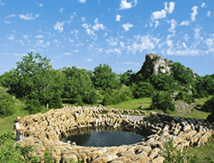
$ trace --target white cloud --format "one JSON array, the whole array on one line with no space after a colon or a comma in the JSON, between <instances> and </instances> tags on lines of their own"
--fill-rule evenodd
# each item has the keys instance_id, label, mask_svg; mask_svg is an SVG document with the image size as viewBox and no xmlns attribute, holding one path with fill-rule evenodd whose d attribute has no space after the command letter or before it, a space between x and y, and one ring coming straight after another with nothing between
<instances>
[{"instance_id":1,"label":"white cloud","mask_svg":"<svg viewBox=\"0 0 214 163\"><path fill-rule=\"evenodd\" d=\"M54 29L61 33L63 31L64 23L65 22L58 22L54 25Z\"/></svg>"},{"instance_id":2,"label":"white cloud","mask_svg":"<svg viewBox=\"0 0 214 163\"><path fill-rule=\"evenodd\" d=\"M15 38L15 36L13 35L9 35L7 38L10 40L14 40Z\"/></svg>"},{"instance_id":3,"label":"white cloud","mask_svg":"<svg viewBox=\"0 0 214 163\"><path fill-rule=\"evenodd\" d=\"M87 62L92 62L93 61L90 57L89 59L88 57Z\"/></svg>"},{"instance_id":4,"label":"white cloud","mask_svg":"<svg viewBox=\"0 0 214 163\"><path fill-rule=\"evenodd\" d=\"M50 42L49 41L45 43L44 40L36 40L36 46L44 48L48 47L50 44Z\"/></svg>"},{"instance_id":5,"label":"white cloud","mask_svg":"<svg viewBox=\"0 0 214 163\"><path fill-rule=\"evenodd\" d=\"M192 7L193 13L191 13L191 20L194 22L196 20L196 16L198 13L197 12L198 8L199 7L196 6Z\"/></svg>"},{"instance_id":6,"label":"white cloud","mask_svg":"<svg viewBox=\"0 0 214 163\"><path fill-rule=\"evenodd\" d=\"M82 19L82 22L85 22L85 17L80 18Z\"/></svg>"},{"instance_id":7,"label":"white cloud","mask_svg":"<svg viewBox=\"0 0 214 163\"><path fill-rule=\"evenodd\" d=\"M137 0L131 0L131 2L127 2L127 0L121 0L120 6L120 10L127 9L129 9L137 5Z\"/></svg>"},{"instance_id":8,"label":"white cloud","mask_svg":"<svg viewBox=\"0 0 214 163\"><path fill-rule=\"evenodd\" d=\"M9 18L13 18L17 16L14 14L12 14L7 17Z\"/></svg>"},{"instance_id":9,"label":"white cloud","mask_svg":"<svg viewBox=\"0 0 214 163\"><path fill-rule=\"evenodd\" d=\"M118 44L118 39L116 38L110 37L110 39L106 39L106 43L107 42L109 46L117 46Z\"/></svg>"},{"instance_id":10,"label":"white cloud","mask_svg":"<svg viewBox=\"0 0 214 163\"><path fill-rule=\"evenodd\" d=\"M207 14L208 17L212 16L211 15L211 11L208 11Z\"/></svg>"},{"instance_id":11,"label":"white cloud","mask_svg":"<svg viewBox=\"0 0 214 163\"><path fill-rule=\"evenodd\" d=\"M170 14L174 11L175 3L174 2L170 2L169 5L169 9L167 3L164 3L165 7L165 11L166 11Z\"/></svg>"},{"instance_id":12,"label":"white cloud","mask_svg":"<svg viewBox=\"0 0 214 163\"><path fill-rule=\"evenodd\" d=\"M185 48L185 49L178 50L176 49L168 49L166 50L166 54L170 55L185 56L189 55L193 56L206 54L208 52L204 51L203 51L196 49Z\"/></svg>"},{"instance_id":13,"label":"white cloud","mask_svg":"<svg viewBox=\"0 0 214 163\"><path fill-rule=\"evenodd\" d=\"M2 0L0 0L0 6L4 6L6 4L2 2Z\"/></svg>"},{"instance_id":14,"label":"white cloud","mask_svg":"<svg viewBox=\"0 0 214 163\"><path fill-rule=\"evenodd\" d=\"M125 31L129 31L129 29L133 27L133 24L127 23L125 24L122 25L122 26Z\"/></svg>"},{"instance_id":15,"label":"white cloud","mask_svg":"<svg viewBox=\"0 0 214 163\"><path fill-rule=\"evenodd\" d=\"M4 20L4 23L9 24L11 24L11 22L6 20Z\"/></svg>"},{"instance_id":16,"label":"white cloud","mask_svg":"<svg viewBox=\"0 0 214 163\"><path fill-rule=\"evenodd\" d=\"M169 30L169 32L173 32L176 27L177 23L178 22L174 19L173 19L169 21L166 21L171 24L171 26Z\"/></svg>"},{"instance_id":17,"label":"white cloud","mask_svg":"<svg viewBox=\"0 0 214 163\"><path fill-rule=\"evenodd\" d=\"M41 35L38 35L36 36L34 37L36 38L40 38L38 39L45 38Z\"/></svg>"},{"instance_id":18,"label":"white cloud","mask_svg":"<svg viewBox=\"0 0 214 163\"><path fill-rule=\"evenodd\" d=\"M118 21L119 22L121 18L121 15L117 14L119 15L116 15L116 21Z\"/></svg>"},{"instance_id":19,"label":"white cloud","mask_svg":"<svg viewBox=\"0 0 214 163\"><path fill-rule=\"evenodd\" d=\"M182 21L180 25L185 26L187 26L191 23L188 21Z\"/></svg>"},{"instance_id":20,"label":"white cloud","mask_svg":"<svg viewBox=\"0 0 214 163\"><path fill-rule=\"evenodd\" d=\"M85 3L87 1L85 0L79 0L80 3Z\"/></svg>"},{"instance_id":21,"label":"white cloud","mask_svg":"<svg viewBox=\"0 0 214 163\"><path fill-rule=\"evenodd\" d=\"M102 24L99 24L98 21L97 17L95 20L95 25L92 27L94 31L95 29L96 31L99 30L104 30L105 28L106 27Z\"/></svg>"},{"instance_id":22,"label":"white cloud","mask_svg":"<svg viewBox=\"0 0 214 163\"><path fill-rule=\"evenodd\" d=\"M152 13L151 18L153 21L157 19L162 19L166 17L167 13L171 14L174 10L175 4L174 2L170 2L169 4L169 8L168 5L168 3L166 2L164 3L165 7L165 8L159 11L156 11Z\"/></svg>"},{"instance_id":23,"label":"white cloud","mask_svg":"<svg viewBox=\"0 0 214 163\"><path fill-rule=\"evenodd\" d=\"M202 40L203 39L200 35L200 33L201 29L199 28L195 28L194 33L194 38L197 40Z\"/></svg>"},{"instance_id":24,"label":"white cloud","mask_svg":"<svg viewBox=\"0 0 214 163\"><path fill-rule=\"evenodd\" d=\"M63 10L65 9L61 8L60 7L59 12L63 13Z\"/></svg>"},{"instance_id":25,"label":"white cloud","mask_svg":"<svg viewBox=\"0 0 214 163\"><path fill-rule=\"evenodd\" d=\"M205 7L206 4L204 3L203 2L201 6L202 8Z\"/></svg>"},{"instance_id":26,"label":"white cloud","mask_svg":"<svg viewBox=\"0 0 214 163\"><path fill-rule=\"evenodd\" d=\"M167 40L166 43L168 47L172 47L173 45L173 41L171 40Z\"/></svg>"},{"instance_id":27,"label":"white cloud","mask_svg":"<svg viewBox=\"0 0 214 163\"><path fill-rule=\"evenodd\" d=\"M131 41L133 42L132 44L127 46L127 51L132 53L135 54L136 54L137 51L142 52L144 50L149 50L150 53L151 51L151 50L155 48L155 47L160 41L160 39L157 39L157 38L150 35L143 36L139 35L133 37L135 38Z\"/></svg>"},{"instance_id":28,"label":"white cloud","mask_svg":"<svg viewBox=\"0 0 214 163\"><path fill-rule=\"evenodd\" d=\"M39 17L39 14L36 14L34 17L32 13L28 14L25 15L21 14L20 13L19 18L26 20L32 20Z\"/></svg>"},{"instance_id":29,"label":"white cloud","mask_svg":"<svg viewBox=\"0 0 214 163\"><path fill-rule=\"evenodd\" d=\"M40 5L39 3L39 7L43 7L43 6L42 2Z\"/></svg>"},{"instance_id":30,"label":"white cloud","mask_svg":"<svg viewBox=\"0 0 214 163\"><path fill-rule=\"evenodd\" d=\"M69 52L66 52L61 55L63 55L70 56L68 55L73 55L73 54Z\"/></svg>"},{"instance_id":31,"label":"white cloud","mask_svg":"<svg viewBox=\"0 0 214 163\"><path fill-rule=\"evenodd\" d=\"M153 20L158 19L162 19L166 17L166 11L164 10L160 10L162 11L157 11L152 13L151 18Z\"/></svg>"}]
</instances>

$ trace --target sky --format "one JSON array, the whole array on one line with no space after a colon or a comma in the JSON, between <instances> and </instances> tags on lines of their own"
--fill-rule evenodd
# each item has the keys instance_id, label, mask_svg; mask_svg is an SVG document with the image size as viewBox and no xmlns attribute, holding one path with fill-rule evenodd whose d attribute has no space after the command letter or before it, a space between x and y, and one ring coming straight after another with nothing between
<instances>
[{"instance_id":1,"label":"sky","mask_svg":"<svg viewBox=\"0 0 214 163\"><path fill-rule=\"evenodd\" d=\"M16 62L21 61L23 56L30 52L37 53L52 60L50 63L54 69L59 69L65 67L71 67L75 66L82 69L93 70L101 64L107 64L118 74L131 70L138 73L145 60L145 54L150 53L159 54L162 58L171 60L175 62L179 62L185 66L190 68L196 73L201 76L214 74L214 0L176 0L172 1L164 0L0 0L0 75L16 67Z\"/></svg>"}]
</instances>

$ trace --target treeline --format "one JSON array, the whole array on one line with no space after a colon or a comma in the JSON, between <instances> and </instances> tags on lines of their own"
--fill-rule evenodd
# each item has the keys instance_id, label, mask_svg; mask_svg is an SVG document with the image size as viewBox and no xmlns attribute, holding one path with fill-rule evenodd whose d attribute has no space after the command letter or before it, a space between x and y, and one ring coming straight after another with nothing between
<instances>
[{"instance_id":1,"label":"treeline","mask_svg":"<svg viewBox=\"0 0 214 163\"><path fill-rule=\"evenodd\" d=\"M205 97L214 94L214 75L208 75L201 77L179 63L175 63L171 64L172 73L160 73L156 75L149 71L146 76L143 76L141 72L135 73L130 70L127 71L122 74L116 74L108 64L101 64L92 71L76 68L75 66L71 67L67 67L57 70L53 69L49 59L47 57L43 57L39 54L28 53L27 55L23 57L21 62L17 62L16 68L9 71L0 76L0 96L1 100L0 105L0 114L6 116L12 114L13 109L9 107L12 102L13 104L13 97L23 100L26 104L26 108L31 113L36 113L41 111L44 107L53 108L58 108L62 107L62 103L65 102L81 105L85 104L99 104L106 105L115 104L135 98L157 96L162 90L169 93L178 92L175 98L177 100L183 100L189 103L193 102L195 98Z\"/></svg>"}]
</instances>

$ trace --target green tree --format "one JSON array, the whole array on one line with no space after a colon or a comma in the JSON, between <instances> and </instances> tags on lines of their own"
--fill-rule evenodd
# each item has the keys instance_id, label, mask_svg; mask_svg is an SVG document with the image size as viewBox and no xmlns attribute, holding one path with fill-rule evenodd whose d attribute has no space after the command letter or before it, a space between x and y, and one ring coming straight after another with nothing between
<instances>
[{"instance_id":1,"label":"green tree","mask_svg":"<svg viewBox=\"0 0 214 163\"><path fill-rule=\"evenodd\" d=\"M134 76L134 74L132 70L128 70L122 74L119 75L120 81L120 83L125 85L128 86L131 84Z\"/></svg>"},{"instance_id":2,"label":"green tree","mask_svg":"<svg viewBox=\"0 0 214 163\"><path fill-rule=\"evenodd\" d=\"M72 68L68 67L67 69L66 66L63 70L63 72L65 75L66 76L65 81L65 85L63 95L63 97L68 98L73 100L73 102L77 102L76 101L77 96L80 96L83 102L90 103L90 104L98 102L97 101L97 94L92 82L90 78L90 73L88 72L84 69L79 69L74 66Z\"/></svg>"},{"instance_id":3,"label":"green tree","mask_svg":"<svg viewBox=\"0 0 214 163\"><path fill-rule=\"evenodd\" d=\"M176 63L171 64L172 76L173 74L174 79L178 81L182 84L194 85L194 74L192 70L188 68L187 68L180 63L176 62Z\"/></svg>"},{"instance_id":4,"label":"green tree","mask_svg":"<svg viewBox=\"0 0 214 163\"><path fill-rule=\"evenodd\" d=\"M154 89L152 85L150 83L143 81L139 81L141 82L132 83L131 87L133 94L135 98L146 97L150 97L153 93Z\"/></svg>"},{"instance_id":5,"label":"green tree","mask_svg":"<svg viewBox=\"0 0 214 163\"><path fill-rule=\"evenodd\" d=\"M111 67L107 64L102 65L100 64L99 66L95 68L91 78L92 78L92 81L96 89L106 90L108 88L112 89L116 89L119 88L120 84L120 82L119 78L116 74L116 73L112 71Z\"/></svg>"},{"instance_id":6,"label":"green tree","mask_svg":"<svg viewBox=\"0 0 214 163\"><path fill-rule=\"evenodd\" d=\"M210 75L206 75L206 76L199 78L199 79L196 85L196 89L199 94L199 95L203 97L203 96L207 96L208 94L213 95L214 95L214 80Z\"/></svg>"},{"instance_id":7,"label":"green tree","mask_svg":"<svg viewBox=\"0 0 214 163\"><path fill-rule=\"evenodd\" d=\"M21 98L25 98L28 102L29 103L38 103L34 101L33 102L30 100L34 100L39 101L40 105L45 105L47 104L55 98L55 96L59 94L59 92L62 92L63 88L63 76L62 72L58 70L54 70L50 64L50 60L45 57L44 58L39 54L28 53L27 55L23 57L21 62L17 62L17 67L8 73L4 74L1 80L2 85L3 85L10 88L11 93L16 95L16 97Z\"/></svg>"},{"instance_id":8,"label":"green tree","mask_svg":"<svg viewBox=\"0 0 214 163\"><path fill-rule=\"evenodd\" d=\"M12 115L14 112L14 105L15 101L11 95L6 92L8 91L4 88L0 86L0 116L4 117L7 116Z\"/></svg>"},{"instance_id":9,"label":"green tree","mask_svg":"<svg viewBox=\"0 0 214 163\"><path fill-rule=\"evenodd\" d=\"M150 106L150 108L154 109L155 110L161 110L165 112L166 113L170 113L174 111L175 111L175 107L173 102L172 99L171 95L167 92L158 92L154 94L152 98L152 102Z\"/></svg>"}]
</instances>

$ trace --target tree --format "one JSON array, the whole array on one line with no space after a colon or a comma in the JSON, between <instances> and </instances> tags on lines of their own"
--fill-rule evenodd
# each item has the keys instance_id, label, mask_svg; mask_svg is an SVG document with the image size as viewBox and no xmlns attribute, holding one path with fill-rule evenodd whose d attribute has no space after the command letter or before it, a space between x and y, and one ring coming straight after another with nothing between
<instances>
[{"instance_id":1,"label":"tree","mask_svg":"<svg viewBox=\"0 0 214 163\"><path fill-rule=\"evenodd\" d=\"M150 106L152 109L157 110L161 110L165 112L165 113L169 113L174 111L175 109L174 102L173 104L172 98L168 92L158 92L154 94L152 98L152 102Z\"/></svg>"},{"instance_id":2,"label":"tree","mask_svg":"<svg viewBox=\"0 0 214 163\"><path fill-rule=\"evenodd\" d=\"M132 83L133 78L134 74L132 71L133 70L128 70L124 73L119 75L120 81L120 83L125 85L128 86Z\"/></svg>"},{"instance_id":3,"label":"tree","mask_svg":"<svg viewBox=\"0 0 214 163\"><path fill-rule=\"evenodd\" d=\"M44 58L39 54L28 53L27 55L23 57L21 62L17 62L17 68L4 75L3 76L1 82L4 85L10 88L11 88L11 93L16 95L19 98L24 98L26 99L28 103L33 103L38 104L39 101L40 105L45 105L47 104L51 101L60 93L60 97L63 87L63 73L58 70L54 70L50 64L50 60L45 57ZM8 84L5 83L8 82Z\"/></svg>"},{"instance_id":4,"label":"tree","mask_svg":"<svg viewBox=\"0 0 214 163\"><path fill-rule=\"evenodd\" d=\"M132 83L131 87L133 94L135 98L146 97L150 97L153 93L154 89L152 85L150 83L142 81L134 83Z\"/></svg>"},{"instance_id":5,"label":"tree","mask_svg":"<svg viewBox=\"0 0 214 163\"><path fill-rule=\"evenodd\" d=\"M119 88L120 82L119 78L117 77L116 73L112 72L112 71L111 67L107 64L102 65L100 64L99 66L95 68L91 78L92 78L92 81L96 89L106 90L107 88L114 89Z\"/></svg>"},{"instance_id":6,"label":"tree","mask_svg":"<svg viewBox=\"0 0 214 163\"><path fill-rule=\"evenodd\" d=\"M72 99L74 103L79 95L80 96L83 102L90 103L96 103L97 101L97 94L92 82L90 78L89 72L88 72L84 69L79 69L74 66L72 68L68 67L67 69L66 66L63 70L63 72L65 75L65 88L63 93L63 97L71 99Z\"/></svg>"},{"instance_id":7,"label":"tree","mask_svg":"<svg viewBox=\"0 0 214 163\"><path fill-rule=\"evenodd\" d=\"M194 85L194 74L192 70L188 68L187 68L180 63L176 62L178 63L175 63L171 64L172 72L172 74L175 80L176 80L183 84Z\"/></svg>"},{"instance_id":8,"label":"tree","mask_svg":"<svg viewBox=\"0 0 214 163\"><path fill-rule=\"evenodd\" d=\"M12 115L14 112L14 105L15 101L11 95L6 92L8 91L4 88L0 86L0 116L4 116L3 117Z\"/></svg>"}]
</instances>

